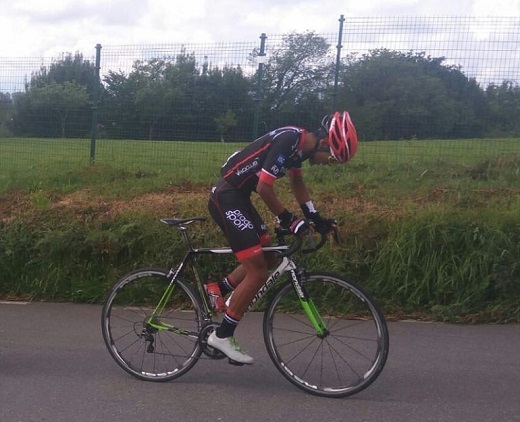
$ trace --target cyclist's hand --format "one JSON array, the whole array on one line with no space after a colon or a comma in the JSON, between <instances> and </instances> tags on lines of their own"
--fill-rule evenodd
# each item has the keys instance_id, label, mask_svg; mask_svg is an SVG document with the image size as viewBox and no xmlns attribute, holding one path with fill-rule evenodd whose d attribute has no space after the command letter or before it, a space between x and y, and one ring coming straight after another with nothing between
<instances>
[{"instance_id":1,"label":"cyclist's hand","mask_svg":"<svg viewBox=\"0 0 520 422\"><path fill-rule=\"evenodd\" d=\"M305 217L313 222L315 230L321 234L327 234L334 230L337 226L337 222L335 219L331 219L323 218L320 213L316 210L312 201L308 201L300 205Z\"/></svg>"},{"instance_id":2,"label":"cyclist's hand","mask_svg":"<svg viewBox=\"0 0 520 422\"><path fill-rule=\"evenodd\" d=\"M292 213L287 210L283 210L285 211L277 216L277 221L280 226L285 229L290 230L293 234L298 235L304 233L308 229L308 225L306 221L298 217Z\"/></svg>"},{"instance_id":3,"label":"cyclist's hand","mask_svg":"<svg viewBox=\"0 0 520 422\"><path fill-rule=\"evenodd\" d=\"M309 215L311 220L314 224L315 229L320 233L327 234L331 232L337 225L337 221L334 219L330 219L324 218L317 212Z\"/></svg>"},{"instance_id":4,"label":"cyclist's hand","mask_svg":"<svg viewBox=\"0 0 520 422\"><path fill-rule=\"evenodd\" d=\"M293 234L298 235L305 233L308 230L309 226L307 222L303 219L299 218L295 218L291 224L289 229L290 229Z\"/></svg>"}]
</instances>

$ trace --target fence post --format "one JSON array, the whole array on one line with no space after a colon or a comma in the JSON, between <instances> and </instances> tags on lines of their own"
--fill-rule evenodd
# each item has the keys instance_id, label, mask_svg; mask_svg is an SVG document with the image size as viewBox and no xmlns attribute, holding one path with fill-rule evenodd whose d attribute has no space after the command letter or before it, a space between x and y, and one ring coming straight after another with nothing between
<instances>
[{"instance_id":1,"label":"fence post","mask_svg":"<svg viewBox=\"0 0 520 422\"><path fill-rule=\"evenodd\" d=\"M265 51L265 42L267 38L266 34L262 33L260 37L261 40L259 53L257 57L258 63L258 68L256 92L255 103L254 120L253 125L253 140L258 137L258 128L260 117L261 94L262 88L263 69L265 62L266 58Z\"/></svg>"},{"instance_id":2,"label":"fence post","mask_svg":"<svg viewBox=\"0 0 520 422\"><path fill-rule=\"evenodd\" d=\"M332 106L332 110L336 111L336 106L338 91L338 82L340 67L342 45L343 25L344 20L344 15L340 15L339 23L340 21L338 39L337 52L334 85Z\"/></svg>"},{"instance_id":3,"label":"fence post","mask_svg":"<svg viewBox=\"0 0 520 422\"><path fill-rule=\"evenodd\" d=\"M95 73L93 82L92 93L92 121L91 132L90 155L90 161L92 165L95 161L97 127L98 113L99 92L100 76L100 62L101 44L97 44L95 48L96 48L96 54Z\"/></svg>"}]
</instances>

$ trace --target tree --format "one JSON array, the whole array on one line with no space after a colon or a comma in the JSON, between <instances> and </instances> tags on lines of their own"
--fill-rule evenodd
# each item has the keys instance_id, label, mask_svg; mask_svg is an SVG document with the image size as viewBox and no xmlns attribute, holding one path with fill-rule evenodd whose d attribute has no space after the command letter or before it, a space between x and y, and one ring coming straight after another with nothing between
<instances>
[{"instance_id":1,"label":"tree","mask_svg":"<svg viewBox=\"0 0 520 422\"><path fill-rule=\"evenodd\" d=\"M87 107L89 97L85 86L82 86L72 82L67 82L60 84L53 81L48 84L33 89L30 93L30 100L34 111L37 112L40 110L49 110L59 118L61 132L61 136L64 138L66 134L66 127L67 119L71 113Z\"/></svg>"},{"instance_id":2,"label":"tree","mask_svg":"<svg viewBox=\"0 0 520 422\"><path fill-rule=\"evenodd\" d=\"M135 97L137 89L137 82L135 78L131 78L122 71L115 72L110 70L103 80L105 84L105 88L101 102L99 121L103 125L108 136L112 138L127 138L132 137L137 140L145 135L141 135L140 128L136 123L139 119L135 104Z\"/></svg>"},{"instance_id":3,"label":"tree","mask_svg":"<svg viewBox=\"0 0 520 422\"><path fill-rule=\"evenodd\" d=\"M324 94L333 80L333 62L328 54L330 46L324 38L316 35L313 31L302 33L291 33L284 36L281 45L270 52L269 58L265 66L262 84L264 95L262 99L264 106L262 110L263 119L270 121L272 127L277 126L290 120L296 124L303 119L298 115L299 104L304 100L308 104L312 102L317 110L317 115L325 114ZM252 59L258 57L258 49L252 52Z\"/></svg>"},{"instance_id":4,"label":"tree","mask_svg":"<svg viewBox=\"0 0 520 422\"><path fill-rule=\"evenodd\" d=\"M251 131L251 125L254 107L253 100L250 94L252 87L251 79L245 76L241 68L226 66L222 67L208 67L204 69L197 82L197 86L194 95L194 107L198 110L197 115L200 120L196 125L200 128L208 128L208 137L216 131L220 133L215 127L217 120L221 120L224 109L233 112L236 124L228 127L225 132L227 140L241 140L249 138ZM210 127L211 122L215 124Z\"/></svg>"},{"instance_id":5,"label":"tree","mask_svg":"<svg viewBox=\"0 0 520 422\"><path fill-rule=\"evenodd\" d=\"M489 106L489 117L486 122L489 129L489 134L503 136L520 136L520 119L517 117L520 116L520 86L512 81L504 80L501 85L492 84L487 87L486 92L486 96Z\"/></svg>"},{"instance_id":6,"label":"tree","mask_svg":"<svg viewBox=\"0 0 520 422\"><path fill-rule=\"evenodd\" d=\"M237 126L237 122L235 113L230 110L227 110L226 113L218 117L214 118L215 123L217 127L217 131L220 136L221 142L224 142L224 135L232 128Z\"/></svg>"},{"instance_id":7,"label":"tree","mask_svg":"<svg viewBox=\"0 0 520 422\"><path fill-rule=\"evenodd\" d=\"M13 132L18 135L47 136L51 137L71 135L71 128L75 130L74 136L85 136L91 129L91 109L88 105L91 93L95 85L100 83L95 78L95 65L83 59L82 54L76 53L75 55L69 54L65 55L62 60L55 61L48 67L42 67L39 71L32 74L30 81L26 83L25 92L13 96L14 106L14 113L12 127ZM100 86L101 95L103 95L102 87ZM70 111L64 108L71 106Z\"/></svg>"},{"instance_id":8,"label":"tree","mask_svg":"<svg viewBox=\"0 0 520 422\"><path fill-rule=\"evenodd\" d=\"M7 133L9 127L13 112L13 102L10 93L6 93L0 92L0 135L3 133Z\"/></svg>"},{"instance_id":9,"label":"tree","mask_svg":"<svg viewBox=\"0 0 520 422\"><path fill-rule=\"evenodd\" d=\"M147 79L142 81L143 84L137 90L135 98L136 111L140 114L142 120L146 121L148 125L148 139L152 141L156 124L163 118L169 115L171 111L171 106L174 100L174 95L173 88L170 82L161 78L159 79Z\"/></svg>"},{"instance_id":10,"label":"tree","mask_svg":"<svg viewBox=\"0 0 520 422\"><path fill-rule=\"evenodd\" d=\"M73 55L70 53L66 53L61 60L57 60L51 63L49 67L41 67L39 72L32 75L28 88L36 88L44 86L52 82L60 83L73 82L79 85L86 87L89 94L92 92L95 69L95 65L89 61L84 59L81 53L77 52Z\"/></svg>"},{"instance_id":11,"label":"tree","mask_svg":"<svg viewBox=\"0 0 520 422\"><path fill-rule=\"evenodd\" d=\"M477 136L483 129L484 98L482 92L474 80L467 78L457 66L445 66L443 57L433 58L422 53L409 52L405 53L383 49L377 49L360 57L356 54L350 55L343 65L340 79L339 106L350 110L356 122L360 136L365 139L385 139L447 137L468 137Z\"/></svg>"},{"instance_id":12,"label":"tree","mask_svg":"<svg viewBox=\"0 0 520 422\"><path fill-rule=\"evenodd\" d=\"M222 116L223 110L231 110L234 114L237 125L228 125L225 132L226 137L244 139L245 136L239 137L234 129L238 128L243 131L250 130L250 125L246 130L245 125L252 114L253 106L250 94L251 88L250 79L244 75L240 67L213 67L208 63L204 63L202 69L198 66L193 55L184 52L173 58L166 58L135 62L132 71L127 75L122 72L109 72L104 79L106 86L102 110L102 121L109 136L121 137L121 130L127 130L134 138L214 140L216 128L216 123L214 119Z\"/></svg>"}]
</instances>

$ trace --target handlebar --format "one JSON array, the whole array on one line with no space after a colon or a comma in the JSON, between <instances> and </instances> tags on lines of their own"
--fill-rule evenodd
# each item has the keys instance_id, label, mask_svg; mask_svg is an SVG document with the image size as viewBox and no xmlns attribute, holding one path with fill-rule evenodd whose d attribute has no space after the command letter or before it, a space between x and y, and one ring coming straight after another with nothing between
<instances>
[{"instance_id":1,"label":"handlebar","mask_svg":"<svg viewBox=\"0 0 520 422\"><path fill-rule=\"evenodd\" d=\"M306 220L307 225L311 228L301 235L296 235L288 229L280 227L275 227L275 233L279 244L286 244L285 237L289 235L295 237L294 241L286 251L280 254L282 257L291 255L300 250L305 254L317 251L324 246L327 241L328 234L332 233L335 242L339 244L339 231L336 223L333 224L332 229L328 232L320 231L318 232L313 229L314 225L311 220ZM315 233L319 233L320 237L317 244L313 236ZM307 238L306 247L302 249L305 238Z\"/></svg>"}]
</instances>

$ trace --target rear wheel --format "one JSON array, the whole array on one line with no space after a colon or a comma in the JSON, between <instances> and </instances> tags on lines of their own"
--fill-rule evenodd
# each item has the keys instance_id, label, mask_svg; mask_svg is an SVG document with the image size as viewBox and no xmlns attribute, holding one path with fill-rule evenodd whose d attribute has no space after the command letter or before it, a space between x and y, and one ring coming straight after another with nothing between
<instances>
[{"instance_id":1,"label":"rear wheel","mask_svg":"<svg viewBox=\"0 0 520 422\"><path fill-rule=\"evenodd\" d=\"M201 328L201 305L198 294L186 283L178 279L170 290L166 271L158 269L142 269L129 274L118 281L109 294L102 311L102 332L105 343L111 355L121 368L137 378L153 381L168 381L185 374L196 363L202 352L198 340L198 334ZM160 313L153 314L163 298L168 299Z\"/></svg>"},{"instance_id":2,"label":"rear wheel","mask_svg":"<svg viewBox=\"0 0 520 422\"><path fill-rule=\"evenodd\" d=\"M277 292L268 305L263 322L264 338L268 352L277 369L294 385L312 394L330 397L342 397L354 394L366 388L379 376L386 362L389 346L389 337L386 323L380 310L364 289L335 274L305 274L304 286L326 326L324 333L318 334L303 309L291 282L286 284Z\"/></svg>"}]
</instances>

